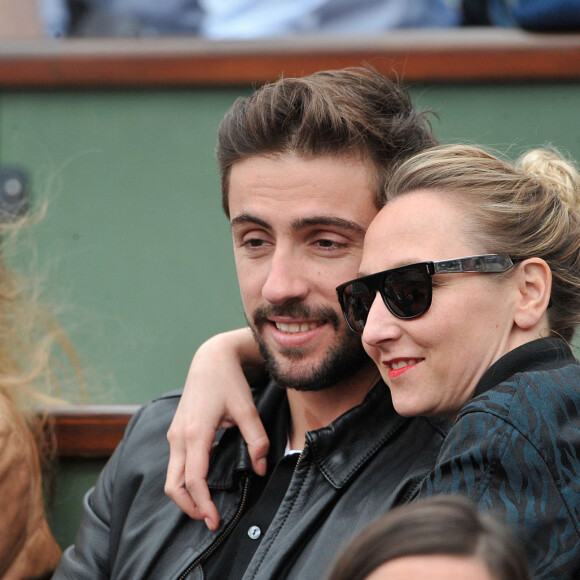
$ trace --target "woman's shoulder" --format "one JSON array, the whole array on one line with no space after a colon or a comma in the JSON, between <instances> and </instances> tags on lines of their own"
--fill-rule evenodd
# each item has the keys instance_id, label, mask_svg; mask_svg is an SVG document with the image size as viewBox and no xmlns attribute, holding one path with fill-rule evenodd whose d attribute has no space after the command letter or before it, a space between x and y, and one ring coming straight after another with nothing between
<instances>
[{"instance_id":1,"label":"woman's shoulder","mask_svg":"<svg viewBox=\"0 0 580 580\"><path fill-rule=\"evenodd\" d=\"M542 453L564 446L580 447L580 363L570 363L558 368L521 372L471 400L460 413L454 427L455 431L474 431L474 424L487 434L493 433L498 436L502 433L512 439L522 437Z\"/></svg>"},{"instance_id":2,"label":"woman's shoulder","mask_svg":"<svg viewBox=\"0 0 580 580\"><path fill-rule=\"evenodd\" d=\"M477 412L490 412L500 415L508 415L515 412L516 416L520 414L522 406L538 407L538 411L550 411L552 405L559 406L563 401L580 406L580 364L573 359L564 364L516 372L508 378L471 399L463 408L460 415Z\"/></svg>"}]
</instances>

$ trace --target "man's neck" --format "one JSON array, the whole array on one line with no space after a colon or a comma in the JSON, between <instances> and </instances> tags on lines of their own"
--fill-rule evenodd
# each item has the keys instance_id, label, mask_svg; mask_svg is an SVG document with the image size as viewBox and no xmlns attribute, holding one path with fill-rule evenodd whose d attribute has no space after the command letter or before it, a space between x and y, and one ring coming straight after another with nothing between
<instances>
[{"instance_id":1,"label":"man's neck","mask_svg":"<svg viewBox=\"0 0 580 580\"><path fill-rule=\"evenodd\" d=\"M289 389L287 393L290 409L291 421L289 437L291 449L303 449L305 441L305 435L307 431L319 429L327 426L344 413L361 403L369 392L379 380L380 376L374 364L370 360L357 374L342 381L331 387L318 391L301 391Z\"/></svg>"}]
</instances>

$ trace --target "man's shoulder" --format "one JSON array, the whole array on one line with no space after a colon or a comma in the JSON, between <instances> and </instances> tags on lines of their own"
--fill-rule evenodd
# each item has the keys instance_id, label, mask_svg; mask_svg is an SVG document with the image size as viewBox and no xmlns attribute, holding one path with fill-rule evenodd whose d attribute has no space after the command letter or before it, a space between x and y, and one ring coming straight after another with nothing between
<instances>
[{"instance_id":1,"label":"man's shoulder","mask_svg":"<svg viewBox=\"0 0 580 580\"><path fill-rule=\"evenodd\" d=\"M170 391L166 392L155 398L146 403L145 406L150 406L158 408L157 406L161 405L166 406L170 406L176 408L180 400L183 393L183 389L177 389Z\"/></svg>"},{"instance_id":2,"label":"man's shoulder","mask_svg":"<svg viewBox=\"0 0 580 580\"><path fill-rule=\"evenodd\" d=\"M180 401L182 390L174 390L166 393L157 397L142 405L135 414L127 428L126 437L136 431L139 432L144 430L151 434L162 430L164 438Z\"/></svg>"},{"instance_id":3,"label":"man's shoulder","mask_svg":"<svg viewBox=\"0 0 580 580\"><path fill-rule=\"evenodd\" d=\"M167 392L149 401L142 405L138 412L141 414L156 413L167 410L172 410L175 412L181 398L183 391L184 390L180 389Z\"/></svg>"},{"instance_id":4,"label":"man's shoulder","mask_svg":"<svg viewBox=\"0 0 580 580\"><path fill-rule=\"evenodd\" d=\"M115 451L111 464L116 467L110 473L114 475L118 492L124 494L120 488L124 485L133 485L134 482L149 478L155 478L164 476L169 455L169 445L167 437L167 433L180 399L181 391L172 391L158 397L142 405L133 416L126 429L123 439ZM155 461L150 460L154 457Z\"/></svg>"}]
</instances>

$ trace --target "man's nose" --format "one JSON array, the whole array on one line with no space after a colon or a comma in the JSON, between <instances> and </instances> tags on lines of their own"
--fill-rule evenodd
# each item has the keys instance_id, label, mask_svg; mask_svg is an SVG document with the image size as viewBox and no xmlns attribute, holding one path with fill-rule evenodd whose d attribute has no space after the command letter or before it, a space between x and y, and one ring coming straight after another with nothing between
<instances>
[{"instance_id":1,"label":"man's nose","mask_svg":"<svg viewBox=\"0 0 580 580\"><path fill-rule=\"evenodd\" d=\"M306 265L301 257L291 249L276 248L271 261L268 276L262 290L263 299L272 304L282 304L288 302L300 301L306 298L309 290L309 285L307 276Z\"/></svg>"}]
</instances>

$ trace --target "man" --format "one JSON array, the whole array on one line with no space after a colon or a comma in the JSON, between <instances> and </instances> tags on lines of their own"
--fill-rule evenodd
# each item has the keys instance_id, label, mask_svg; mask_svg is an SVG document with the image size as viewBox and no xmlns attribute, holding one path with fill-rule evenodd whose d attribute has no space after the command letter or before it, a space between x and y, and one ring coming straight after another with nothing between
<instances>
[{"instance_id":1,"label":"man","mask_svg":"<svg viewBox=\"0 0 580 580\"><path fill-rule=\"evenodd\" d=\"M169 394L145 406L132 420L124 439L85 501L85 512L75 545L66 551L54 578L323 578L337 551L354 532L407 495L432 466L445 433L440 424L423 418L404 419L394 412L388 392L354 334L347 329L336 299L335 286L357 274L365 231L378 210L383 189L393 163L435 143L424 119L413 110L406 91L371 69L348 69L268 84L248 98L237 100L220 126L217 152L222 178L223 206L231 224L238 277L246 316L266 358L272 379L255 397L271 443L266 477L256 477L238 430L226 430L214 450L207 481L222 522L215 531L186 516L163 492L169 449L165 436L179 400L179 394Z\"/></svg>"}]
</instances>

